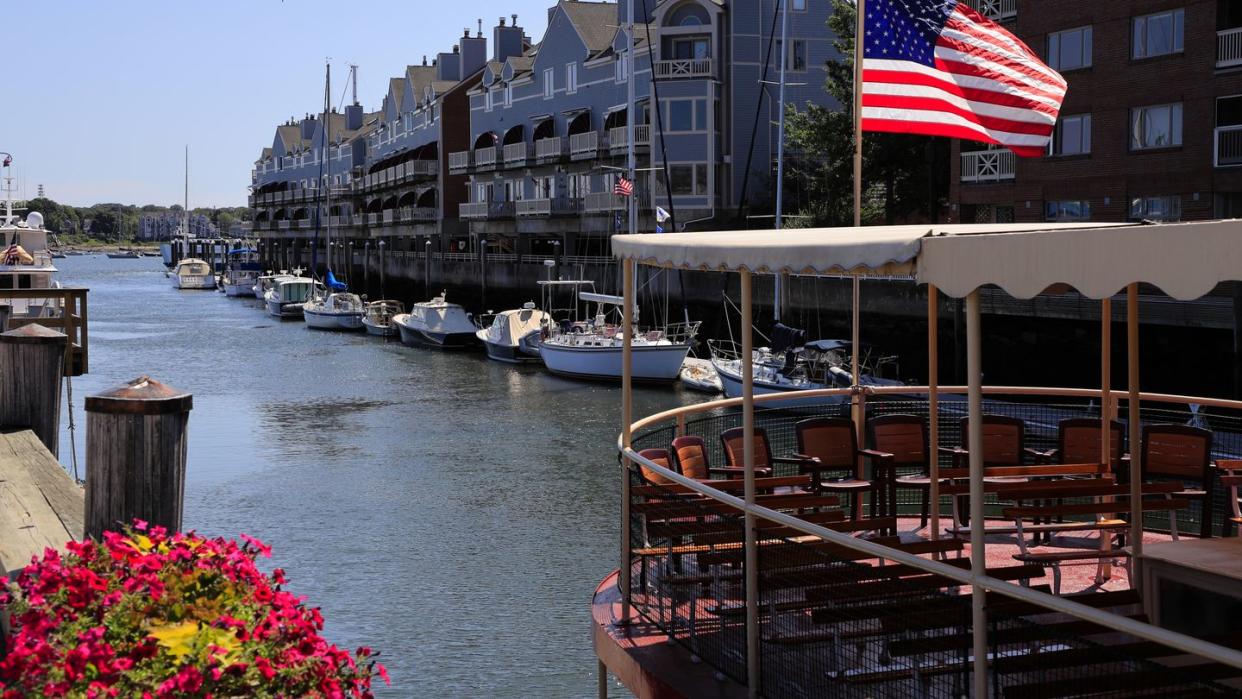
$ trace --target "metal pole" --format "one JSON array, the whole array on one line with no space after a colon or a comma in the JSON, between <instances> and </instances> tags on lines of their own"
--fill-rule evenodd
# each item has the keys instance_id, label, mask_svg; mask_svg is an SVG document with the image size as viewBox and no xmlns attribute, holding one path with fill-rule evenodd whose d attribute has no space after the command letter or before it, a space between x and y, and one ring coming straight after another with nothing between
<instances>
[{"instance_id":1,"label":"metal pole","mask_svg":"<svg viewBox=\"0 0 1242 699\"><path fill-rule=\"evenodd\" d=\"M977 288L966 297L967 325L967 366L968 380L969 466L971 565L972 576L980 577L986 576L983 486L981 352L980 306ZM986 591L982 586L972 584L972 625L974 668L974 697L987 697L988 683L987 673L988 665L986 615L984 607Z\"/></svg>"},{"instance_id":2,"label":"metal pole","mask_svg":"<svg viewBox=\"0 0 1242 699\"><path fill-rule=\"evenodd\" d=\"M607 699L608 693L608 688L607 667L602 660L597 660L597 695L598 699Z\"/></svg>"},{"instance_id":3,"label":"metal pole","mask_svg":"<svg viewBox=\"0 0 1242 699\"><path fill-rule=\"evenodd\" d=\"M632 446L632 350L634 298L635 294L633 273L635 264L634 259L625 259L622 264L623 274L623 342L622 365L622 444L627 450ZM621 588L621 611L620 618L623 623L628 623L631 591L630 587L631 559L631 524L630 520L631 488L630 465L628 459L622 456L622 488L621 565L619 573L619 581Z\"/></svg>"},{"instance_id":4,"label":"metal pole","mask_svg":"<svg viewBox=\"0 0 1242 699\"><path fill-rule=\"evenodd\" d=\"M755 502L754 445L754 415L752 315L753 311L752 292L752 276L748 270L741 270L742 402L743 415L744 495L746 505L753 506ZM760 646L758 570L758 559L755 515L748 510L745 516L745 561L746 625L748 696L753 699L759 696Z\"/></svg>"},{"instance_id":5,"label":"metal pole","mask_svg":"<svg viewBox=\"0 0 1242 699\"><path fill-rule=\"evenodd\" d=\"M1140 395L1139 314L1138 283L1131 283L1127 288L1127 344L1129 425L1130 478L1131 521L1130 544L1134 558L1142 557L1142 542L1141 479L1142 473ZM1132 579L1131 586L1137 589L1141 586L1141 581Z\"/></svg>"},{"instance_id":6,"label":"metal pole","mask_svg":"<svg viewBox=\"0 0 1242 699\"><path fill-rule=\"evenodd\" d=\"M851 379L853 394L853 417L859 438L859 443L863 444L863 430L865 401L860 388L860 371L859 356L861 351L860 332L860 277L855 275L852 279L851 327L851 341L852 345L851 358Z\"/></svg>"},{"instance_id":7,"label":"metal pole","mask_svg":"<svg viewBox=\"0 0 1242 699\"><path fill-rule=\"evenodd\" d=\"M782 31L779 80L778 105L779 109L778 122L778 140L776 193L774 226L776 230L782 230L783 210L783 179L785 120L786 63L789 52L788 45L788 0L780 0L782 9ZM785 286L786 274L778 273L775 279L774 308L774 319L779 322L783 318L782 310L786 301Z\"/></svg>"},{"instance_id":8,"label":"metal pole","mask_svg":"<svg viewBox=\"0 0 1242 699\"><path fill-rule=\"evenodd\" d=\"M853 114L855 141L853 168L854 227L861 226L862 170L863 155L862 118L861 114L862 104L862 67L864 59L865 13L865 0L857 0L856 9L855 44L853 94Z\"/></svg>"},{"instance_id":9,"label":"metal pole","mask_svg":"<svg viewBox=\"0 0 1242 699\"><path fill-rule=\"evenodd\" d=\"M1112 464L1111 441L1111 350L1111 318L1112 312L1111 299L1106 298L1101 301L1101 453L1101 463L1110 467L1110 473Z\"/></svg>"},{"instance_id":10,"label":"metal pole","mask_svg":"<svg viewBox=\"0 0 1242 699\"><path fill-rule=\"evenodd\" d=\"M931 537L934 541L939 538L939 452L938 381L938 288L929 284L928 291L928 382L929 438L928 449L929 471L929 519L931 531Z\"/></svg>"},{"instance_id":11,"label":"metal pole","mask_svg":"<svg viewBox=\"0 0 1242 699\"><path fill-rule=\"evenodd\" d=\"M635 76L637 67L635 58L635 0L629 0L627 39L628 78L627 93L627 177L636 190L628 199L627 211L629 220L628 233L637 234L638 197L636 174L635 123L637 116L635 106ZM654 72L654 63L651 68Z\"/></svg>"}]
</instances>

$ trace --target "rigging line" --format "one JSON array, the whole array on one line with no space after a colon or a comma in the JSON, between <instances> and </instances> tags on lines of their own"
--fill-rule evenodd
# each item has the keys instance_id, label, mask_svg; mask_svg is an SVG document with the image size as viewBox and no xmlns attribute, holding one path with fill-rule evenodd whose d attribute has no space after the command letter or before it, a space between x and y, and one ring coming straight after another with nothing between
<instances>
[{"instance_id":1,"label":"rigging line","mask_svg":"<svg viewBox=\"0 0 1242 699\"><path fill-rule=\"evenodd\" d=\"M767 94L766 89L759 91L746 163L743 173L742 184L737 213L737 221L744 221L743 212L747 202L748 188L755 144L764 98ZM761 80L761 84L768 80L768 74L775 37L777 21L781 14L781 3L774 3L774 12L771 26L769 32L769 39ZM783 44L781 50L785 50Z\"/></svg>"},{"instance_id":2,"label":"rigging line","mask_svg":"<svg viewBox=\"0 0 1242 699\"><path fill-rule=\"evenodd\" d=\"M725 295L724 297L727 304L737 311L740 317L741 311L739 307L733 302L729 296ZM766 341L770 343L771 339L759 330L756 328L752 327L752 331ZM727 313L726 314L726 318L728 318Z\"/></svg>"},{"instance_id":3,"label":"rigging line","mask_svg":"<svg viewBox=\"0 0 1242 699\"><path fill-rule=\"evenodd\" d=\"M74 412L72 388L72 377L68 375L65 376L67 395L67 407L69 422L71 461L73 471L73 475L75 482L80 484L84 482L79 475L79 471L76 444L76 426L74 416Z\"/></svg>"}]
</instances>

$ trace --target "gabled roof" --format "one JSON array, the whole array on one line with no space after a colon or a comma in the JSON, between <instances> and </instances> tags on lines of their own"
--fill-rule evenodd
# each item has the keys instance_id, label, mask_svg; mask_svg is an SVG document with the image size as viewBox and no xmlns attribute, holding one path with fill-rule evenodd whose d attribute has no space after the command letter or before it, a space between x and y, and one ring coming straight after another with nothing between
<instances>
[{"instance_id":1,"label":"gabled roof","mask_svg":"<svg viewBox=\"0 0 1242 699\"><path fill-rule=\"evenodd\" d=\"M561 0L559 5L579 34L587 48L590 55L594 55L610 48L617 21L617 6L615 2L586 2L579 0Z\"/></svg>"},{"instance_id":2,"label":"gabled roof","mask_svg":"<svg viewBox=\"0 0 1242 699\"><path fill-rule=\"evenodd\" d=\"M394 97L395 101L394 106L398 115L402 110L402 103L404 96L404 82L405 78L400 77L390 78L390 84L389 95Z\"/></svg>"},{"instance_id":3,"label":"gabled roof","mask_svg":"<svg viewBox=\"0 0 1242 699\"><path fill-rule=\"evenodd\" d=\"M277 132L277 136L284 146L286 153L292 152L305 144L304 140L301 136L301 127L297 124L286 124L278 126Z\"/></svg>"},{"instance_id":4,"label":"gabled roof","mask_svg":"<svg viewBox=\"0 0 1242 699\"><path fill-rule=\"evenodd\" d=\"M407 66L406 73L406 78L409 82L411 87L411 93L415 96L416 100L420 99L427 86L435 82L435 78L437 71L436 66L426 66L419 65L415 66ZM413 105L409 105L406 107L413 107Z\"/></svg>"},{"instance_id":5,"label":"gabled roof","mask_svg":"<svg viewBox=\"0 0 1242 699\"><path fill-rule=\"evenodd\" d=\"M515 78L530 71L533 65L534 61L533 55L526 55L510 57L506 62L512 66Z\"/></svg>"}]
</instances>

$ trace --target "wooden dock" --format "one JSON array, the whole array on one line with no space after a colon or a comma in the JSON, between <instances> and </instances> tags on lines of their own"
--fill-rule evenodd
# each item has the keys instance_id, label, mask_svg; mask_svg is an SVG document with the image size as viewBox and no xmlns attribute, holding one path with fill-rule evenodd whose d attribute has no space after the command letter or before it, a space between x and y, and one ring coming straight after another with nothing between
<instances>
[{"instance_id":1,"label":"wooden dock","mask_svg":"<svg viewBox=\"0 0 1242 699\"><path fill-rule=\"evenodd\" d=\"M61 549L67 541L81 539L83 534L85 505L83 488L76 483L30 429L0 427L0 562L6 575L26 567L33 556L41 556L45 548Z\"/></svg>"}]
</instances>

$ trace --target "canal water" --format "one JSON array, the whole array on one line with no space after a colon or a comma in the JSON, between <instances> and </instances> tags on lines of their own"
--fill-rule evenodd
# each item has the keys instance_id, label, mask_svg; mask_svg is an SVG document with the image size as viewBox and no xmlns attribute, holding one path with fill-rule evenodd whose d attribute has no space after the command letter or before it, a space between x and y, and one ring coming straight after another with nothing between
<instances>
[{"instance_id":1,"label":"canal water","mask_svg":"<svg viewBox=\"0 0 1242 699\"><path fill-rule=\"evenodd\" d=\"M83 397L145 374L193 394L184 525L209 535L253 534L274 546L272 565L287 569L291 590L323 609L329 639L347 649L367 644L381 651L394 685L377 689L381 697L594 697L596 661L591 650L589 600L596 585L618 563L619 475L614 447L620 419L620 394L615 387L561 380L537 368L517 368L486 360L483 355L417 350L363 335L319 332L268 316L257 300L230 299L217 292L173 290L158 258L122 260L83 256L58 260L63 285L89 287L90 373L71 382L79 469L85 470ZM661 387L637 392L635 416L702 399L698 395ZM62 421L61 462L71 461L68 415Z\"/></svg>"}]
</instances>

